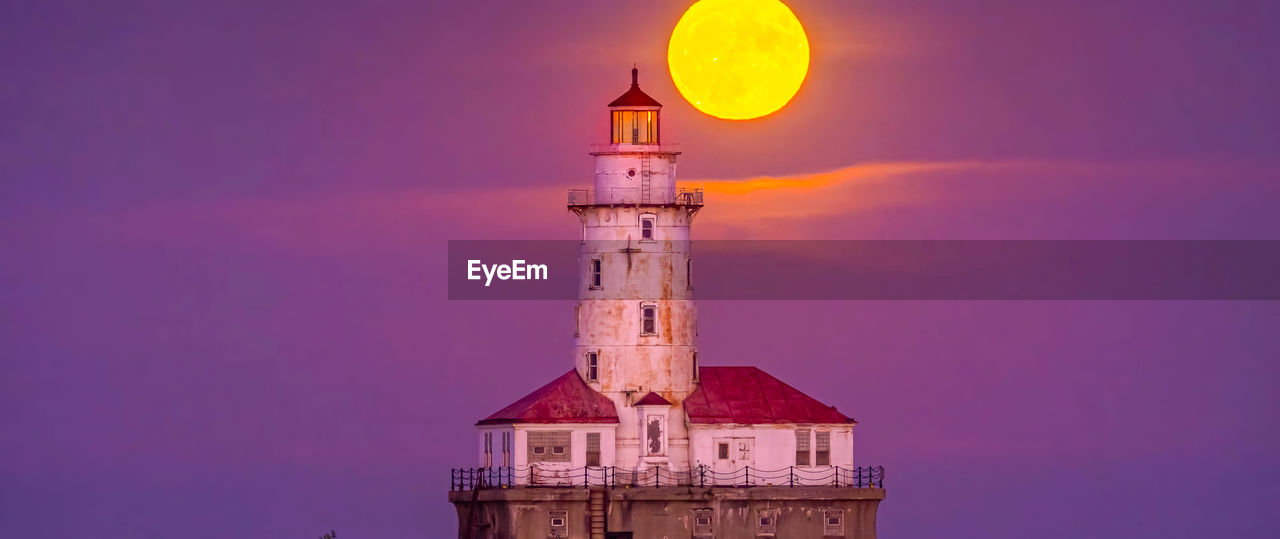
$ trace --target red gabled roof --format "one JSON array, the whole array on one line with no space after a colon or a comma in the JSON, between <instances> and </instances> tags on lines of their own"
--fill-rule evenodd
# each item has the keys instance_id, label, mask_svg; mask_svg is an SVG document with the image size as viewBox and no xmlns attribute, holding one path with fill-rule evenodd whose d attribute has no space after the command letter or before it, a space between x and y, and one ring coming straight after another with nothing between
<instances>
[{"instance_id":1,"label":"red gabled roof","mask_svg":"<svg viewBox=\"0 0 1280 539\"><path fill-rule=\"evenodd\" d=\"M662 107L660 103L640 90L638 83L638 70L633 67L632 74L632 83L629 89L623 94L606 106L610 107Z\"/></svg>"},{"instance_id":2,"label":"red gabled roof","mask_svg":"<svg viewBox=\"0 0 1280 539\"><path fill-rule=\"evenodd\" d=\"M750 424L809 423L856 423L853 419L824 404L755 367L702 367L699 371L699 387L682 403L690 422L700 424L729 423Z\"/></svg>"},{"instance_id":3,"label":"red gabled roof","mask_svg":"<svg viewBox=\"0 0 1280 539\"><path fill-rule=\"evenodd\" d=\"M658 394L654 392L650 392L634 404L634 406L653 405L672 405L669 401Z\"/></svg>"},{"instance_id":4,"label":"red gabled roof","mask_svg":"<svg viewBox=\"0 0 1280 539\"><path fill-rule=\"evenodd\" d=\"M618 423L618 417L613 402L603 395L590 388L579 376L576 370L571 370L501 410L478 422L478 424L522 423Z\"/></svg>"}]
</instances>

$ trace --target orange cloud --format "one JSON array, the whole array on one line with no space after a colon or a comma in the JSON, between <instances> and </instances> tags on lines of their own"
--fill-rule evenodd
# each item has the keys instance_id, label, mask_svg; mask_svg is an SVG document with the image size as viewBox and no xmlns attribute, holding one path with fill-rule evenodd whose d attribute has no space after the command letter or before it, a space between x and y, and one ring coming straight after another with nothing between
<instances>
[{"instance_id":1,"label":"orange cloud","mask_svg":"<svg viewBox=\"0 0 1280 539\"><path fill-rule=\"evenodd\" d=\"M956 162L916 162L866 163L823 172L782 176L763 176L739 179L694 180L681 183L691 186L704 188L708 200L713 202L699 219L713 228L749 229L757 232L761 223L786 219L798 219L829 215L845 214L882 206L918 202L928 195L901 188L884 188L884 184L898 178L914 175L994 167L1005 167L1010 165L979 162L960 161ZM777 226L769 225L775 232Z\"/></svg>"}]
</instances>

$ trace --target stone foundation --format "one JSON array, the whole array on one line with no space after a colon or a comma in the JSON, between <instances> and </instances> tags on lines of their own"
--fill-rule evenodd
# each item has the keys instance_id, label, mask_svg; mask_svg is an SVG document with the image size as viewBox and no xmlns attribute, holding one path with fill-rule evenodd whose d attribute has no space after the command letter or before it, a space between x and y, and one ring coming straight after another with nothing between
<instances>
[{"instance_id":1,"label":"stone foundation","mask_svg":"<svg viewBox=\"0 0 1280 539\"><path fill-rule=\"evenodd\" d=\"M857 539L875 539L876 509L886 493L883 488L807 487L653 487L597 489L595 496L604 498L603 519L597 518L597 529L592 534L591 493L587 488L530 487L449 492L449 499L456 507L459 520L459 538L480 539L568 537L591 539L609 537L659 538L839 537ZM564 517L564 527L552 527L555 517Z\"/></svg>"}]
</instances>

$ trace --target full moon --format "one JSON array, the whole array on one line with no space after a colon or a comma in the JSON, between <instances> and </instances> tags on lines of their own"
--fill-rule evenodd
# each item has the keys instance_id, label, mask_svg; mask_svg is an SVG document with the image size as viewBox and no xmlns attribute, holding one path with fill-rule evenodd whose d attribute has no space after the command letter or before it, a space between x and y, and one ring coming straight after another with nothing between
<instances>
[{"instance_id":1,"label":"full moon","mask_svg":"<svg viewBox=\"0 0 1280 539\"><path fill-rule=\"evenodd\" d=\"M792 11L779 0L701 0L688 8L673 30L668 49L669 68L675 85L684 98L697 109L709 115L722 119L743 120L761 117L779 110L789 102L800 88L807 74L810 58L809 43L803 27Z\"/></svg>"}]
</instances>

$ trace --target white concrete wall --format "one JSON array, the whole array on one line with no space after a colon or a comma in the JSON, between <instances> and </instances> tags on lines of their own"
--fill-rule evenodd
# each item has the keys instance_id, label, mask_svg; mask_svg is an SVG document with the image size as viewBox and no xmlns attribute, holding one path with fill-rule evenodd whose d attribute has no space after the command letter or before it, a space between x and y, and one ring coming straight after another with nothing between
<instances>
[{"instance_id":1,"label":"white concrete wall","mask_svg":"<svg viewBox=\"0 0 1280 539\"><path fill-rule=\"evenodd\" d=\"M534 463L538 469L537 476L545 483L549 481L553 484L561 471L576 470L586 467L586 435L591 432L600 433L601 443L601 464L611 466L616 458L616 424L531 424L521 423L513 425L480 426L479 448L480 462L483 462L484 441L483 432L494 432L495 446L495 467L500 461L500 432L504 430L513 433L513 465L519 472L515 478L518 484L523 481L525 471L530 465L528 454L528 433L532 431L570 431L570 460L566 462L542 462ZM593 476L592 484L600 481Z\"/></svg>"},{"instance_id":2,"label":"white concrete wall","mask_svg":"<svg viewBox=\"0 0 1280 539\"><path fill-rule=\"evenodd\" d=\"M621 151L596 153L595 158L595 199L598 204L633 204L642 202L641 198L644 173L644 161L648 160L650 197L648 203L668 203L673 202L676 184L676 154L671 152L656 152L658 146L634 145L616 145L618 149L633 148L640 151Z\"/></svg>"},{"instance_id":3,"label":"white concrete wall","mask_svg":"<svg viewBox=\"0 0 1280 539\"><path fill-rule=\"evenodd\" d=\"M753 457L749 465L754 469L765 471L786 470L796 465L796 429L810 429L811 453L815 447L813 431L827 431L831 433L830 466L802 466L797 476L814 478L830 476L829 468L838 466L845 469L853 467L852 425L844 424L799 425L791 424L767 425L714 425L690 424L688 431L690 446L689 452L693 466L704 465L717 468L717 441L723 439L754 439ZM738 462L732 468L741 468L745 464Z\"/></svg>"},{"instance_id":4,"label":"white concrete wall","mask_svg":"<svg viewBox=\"0 0 1280 539\"><path fill-rule=\"evenodd\" d=\"M485 433L491 433L493 438L492 467L498 467L502 466L502 434L505 433L512 437L512 453L510 457L512 464L516 456L514 442L514 430L510 424L501 424L497 425L482 425L477 427L477 466L485 466Z\"/></svg>"}]
</instances>

